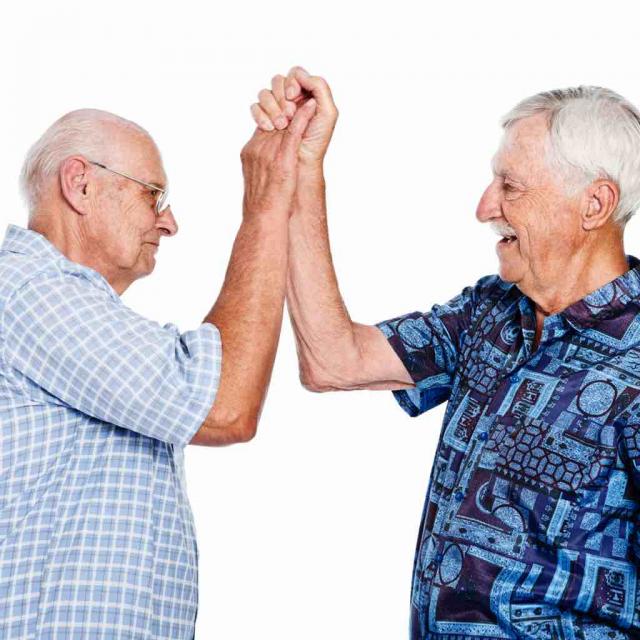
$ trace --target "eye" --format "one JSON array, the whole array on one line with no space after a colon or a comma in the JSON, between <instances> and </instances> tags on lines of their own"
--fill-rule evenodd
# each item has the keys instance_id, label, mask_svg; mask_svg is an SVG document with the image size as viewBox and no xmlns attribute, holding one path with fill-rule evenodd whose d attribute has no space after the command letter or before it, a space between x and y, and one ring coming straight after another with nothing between
<instances>
[{"instance_id":1,"label":"eye","mask_svg":"<svg viewBox=\"0 0 640 640\"><path fill-rule=\"evenodd\" d=\"M512 199L517 198L520 194L521 190L514 184L504 180L503 185L503 190L507 198L508 199Z\"/></svg>"}]
</instances>

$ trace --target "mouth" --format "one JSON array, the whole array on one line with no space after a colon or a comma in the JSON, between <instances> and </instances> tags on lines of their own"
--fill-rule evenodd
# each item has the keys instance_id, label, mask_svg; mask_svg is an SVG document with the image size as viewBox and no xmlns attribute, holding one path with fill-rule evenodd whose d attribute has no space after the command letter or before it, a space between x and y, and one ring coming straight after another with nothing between
<instances>
[{"instance_id":1,"label":"mouth","mask_svg":"<svg viewBox=\"0 0 640 640\"><path fill-rule=\"evenodd\" d=\"M513 235L505 235L500 239L498 244L506 245L511 244L517 241L517 236Z\"/></svg>"}]
</instances>

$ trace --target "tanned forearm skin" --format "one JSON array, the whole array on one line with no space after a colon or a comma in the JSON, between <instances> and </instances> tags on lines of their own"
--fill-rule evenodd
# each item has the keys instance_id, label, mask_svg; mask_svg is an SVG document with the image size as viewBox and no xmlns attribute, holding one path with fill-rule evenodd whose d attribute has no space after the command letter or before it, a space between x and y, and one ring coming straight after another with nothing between
<instances>
[{"instance_id":1,"label":"tanned forearm skin","mask_svg":"<svg viewBox=\"0 0 640 640\"><path fill-rule=\"evenodd\" d=\"M205 320L215 325L220 331L223 348L222 364L224 372L217 394L217 403L220 409L216 411L218 419L223 425L235 424L246 414L254 416L257 424L268 388L281 328L287 266L288 212L281 212L274 216L248 216L242 223L236 238L224 282L218 298ZM231 442L238 441L234 428L221 428L218 436ZM241 397L235 393L237 384L252 385L254 392ZM249 439L255 431L255 423L245 430ZM228 353L234 357L223 357Z\"/></svg>"}]
</instances>

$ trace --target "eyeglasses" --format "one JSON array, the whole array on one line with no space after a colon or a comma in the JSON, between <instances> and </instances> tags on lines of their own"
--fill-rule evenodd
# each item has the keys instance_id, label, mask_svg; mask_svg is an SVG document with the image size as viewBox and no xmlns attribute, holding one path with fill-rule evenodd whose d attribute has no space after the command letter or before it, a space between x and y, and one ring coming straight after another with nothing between
<instances>
[{"instance_id":1,"label":"eyeglasses","mask_svg":"<svg viewBox=\"0 0 640 640\"><path fill-rule=\"evenodd\" d=\"M119 171L114 170L99 162L89 160L89 163L104 169L125 178L129 179L148 188L155 196L155 209L156 215L160 216L166 209L169 205L168 200L169 191L168 188L162 188L157 185L151 184Z\"/></svg>"}]
</instances>

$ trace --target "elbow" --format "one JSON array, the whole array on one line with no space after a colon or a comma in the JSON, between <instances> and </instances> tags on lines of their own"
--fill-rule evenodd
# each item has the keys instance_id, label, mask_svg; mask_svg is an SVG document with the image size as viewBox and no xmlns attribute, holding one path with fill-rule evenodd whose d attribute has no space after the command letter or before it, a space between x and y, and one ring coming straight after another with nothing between
<instances>
[{"instance_id":1,"label":"elbow","mask_svg":"<svg viewBox=\"0 0 640 640\"><path fill-rule=\"evenodd\" d=\"M300 362L299 375L299 379L301 384L304 389L311 392L320 393L328 390L326 382L310 367L301 363Z\"/></svg>"},{"instance_id":2,"label":"elbow","mask_svg":"<svg viewBox=\"0 0 640 640\"><path fill-rule=\"evenodd\" d=\"M331 387L327 384L319 382L317 379L307 378L300 375L300 382L303 388L308 391L316 393L321 393L326 392L331 390Z\"/></svg>"},{"instance_id":3,"label":"elbow","mask_svg":"<svg viewBox=\"0 0 640 640\"><path fill-rule=\"evenodd\" d=\"M316 354L313 358L309 352L299 356L299 379L301 384L306 390L316 393L323 393L331 391L342 391L357 388L361 375L362 363L356 352L347 350L339 355L331 354L327 357L320 357Z\"/></svg>"},{"instance_id":4,"label":"elbow","mask_svg":"<svg viewBox=\"0 0 640 640\"><path fill-rule=\"evenodd\" d=\"M306 366L300 368L299 375L299 379L302 386L305 390L316 393L323 393L342 389L342 387L334 380L324 372L317 369L318 368L312 369Z\"/></svg>"},{"instance_id":5,"label":"elbow","mask_svg":"<svg viewBox=\"0 0 640 640\"><path fill-rule=\"evenodd\" d=\"M230 425L228 430L229 440L232 444L246 443L252 440L255 436L257 432L258 422L258 416L254 414L247 414L242 416L241 416Z\"/></svg>"},{"instance_id":6,"label":"elbow","mask_svg":"<svg viewBox=\"0 0 640 640\"><path fill-rule=\"evenodd\" d=\"M196 444L205 446L216 447L249 442L256 436L258 421L258 416L248 412L237 415L232 418L228 417L221 420L219 415L215 416L209 416L199 431L192 440L190 444Z\"/></svg>"}]
</instances>

